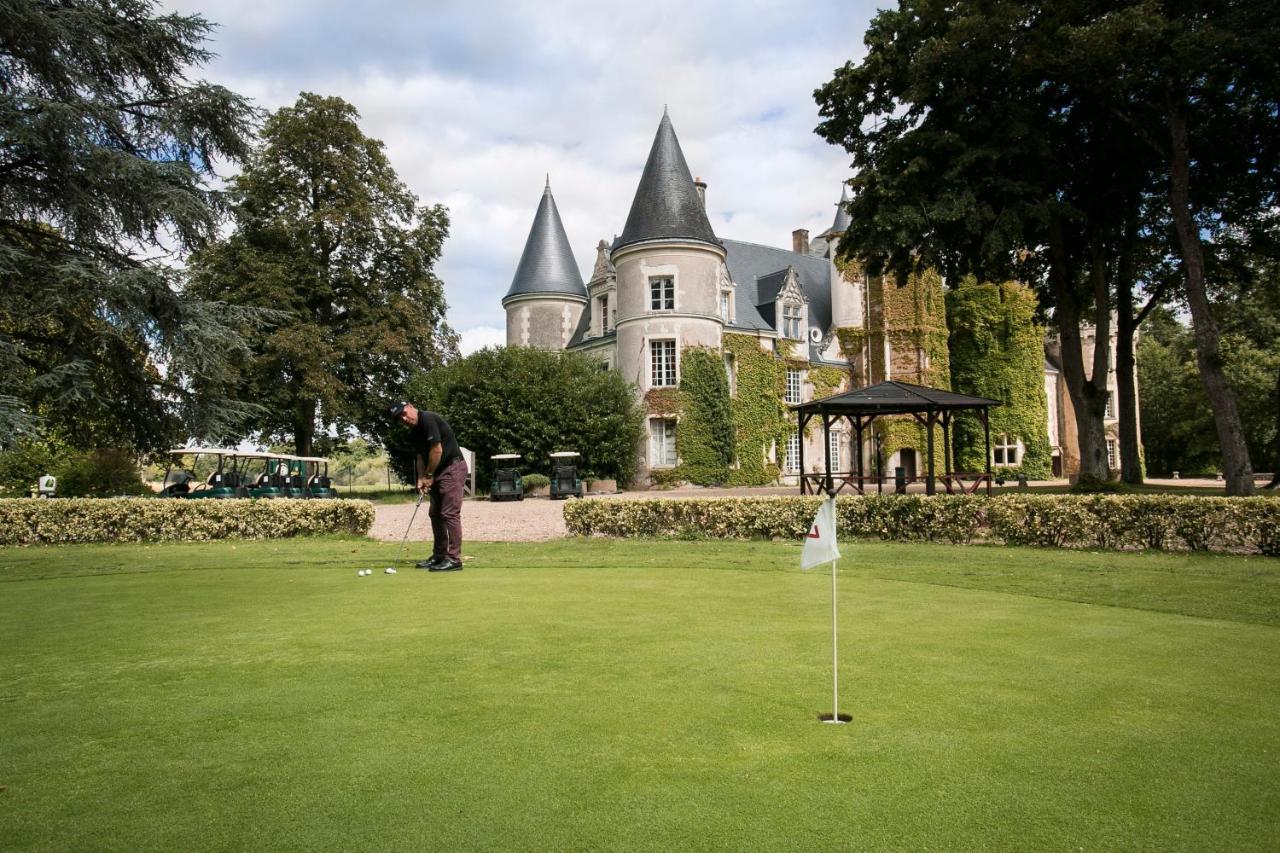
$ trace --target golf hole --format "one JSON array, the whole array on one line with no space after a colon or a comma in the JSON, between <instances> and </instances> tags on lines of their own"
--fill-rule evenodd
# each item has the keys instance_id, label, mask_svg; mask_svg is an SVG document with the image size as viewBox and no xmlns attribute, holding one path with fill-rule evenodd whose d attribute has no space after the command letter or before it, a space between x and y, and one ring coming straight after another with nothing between
<instances>
[{"instance_id":1,"label":"golf hole","mask_svg":"<svg viewBox=\"0 0 1280 853\"><path fill-rule=\"evenodd\" d=\"M840 712L834 719L832 713L819 713L817 716L820 721L826 723L848 723L852 721L852 715Z\"/></svg>"}]
</instances>

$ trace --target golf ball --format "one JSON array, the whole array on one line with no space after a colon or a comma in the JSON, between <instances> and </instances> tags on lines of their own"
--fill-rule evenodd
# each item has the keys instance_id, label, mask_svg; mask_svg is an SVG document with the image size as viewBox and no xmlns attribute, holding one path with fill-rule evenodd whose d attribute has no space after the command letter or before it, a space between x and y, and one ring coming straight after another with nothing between
<instances>
[{"instance_id":1,"label":"golf ball","mask_svg":"<svg viewBox=\"0 0 1280 853\"><path fill-rule=\"evenodd\" d=\"M365 575L369 572L366 570L362 569L358 571L358 576L362 577L367 576Z\"/></svg>"},{"instance_id":2,"label":"golf ball","mask_svg":"<svg viewBox=\"0 0 1280 853\"><path fill-rule=\"evenodd\" d=\"M385 569L385 573L388 574L397 574L396 569L392 567L389 567Z\"/></svg>"}]
</instances>

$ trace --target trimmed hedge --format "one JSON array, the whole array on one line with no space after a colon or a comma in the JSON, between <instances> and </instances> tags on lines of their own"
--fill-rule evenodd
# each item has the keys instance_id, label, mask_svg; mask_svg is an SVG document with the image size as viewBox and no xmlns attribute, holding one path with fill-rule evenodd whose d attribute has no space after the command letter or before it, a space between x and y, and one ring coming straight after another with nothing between
<instances>
[{"instance_id":1,"label":"trimmed hedge","mask_svg":"<svg viewBox=\"0 0 1280 853\"><path fill-rule=\"evenodd\" d=\"M372 503L358 500L292 500L119 498L115 499L76 498L70 499L0 499L0 545L60 544L75 543L277 538L328 533L367 534L375 519Z\"/></svg>"},{"instance_id":2,"label":"trimmed hedge","mask_svg":"<svg viewBox=\"0 0 1280 853\"><path fill-rule=\"evenodd\" d=\"M896 495L837 498L837 522L840 535L898 541L936 541L964 544L977 540L1017 545L1135 550L1154 549L1253 552L1280 557L1280 500L1267 497L1241 498L1147 495L1023 495L997 497ZM781 497L750 498L571 501L563 510L570 533L624 537L751 538L799 539L808 531L821 497Z\"/></svg>"}]
</instances>

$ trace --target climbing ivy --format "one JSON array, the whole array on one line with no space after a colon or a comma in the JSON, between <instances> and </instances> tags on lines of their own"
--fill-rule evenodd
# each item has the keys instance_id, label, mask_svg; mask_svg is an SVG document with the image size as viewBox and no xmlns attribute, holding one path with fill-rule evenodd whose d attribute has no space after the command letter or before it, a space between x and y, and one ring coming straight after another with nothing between
<instances>
[{"instance_id":1,"label":"climbing ivy","mask_svg":"<svg viewBox=\"0 0 1280 853\"><path fill-rule=\"evenodd\" d=\"M1029 288L1015 282L979 283L971 276L946 295L954 389L958 392L1000 400L1003 405L991 409L990 426L993 439L1002 434L1021 439L1025 448L1019 467L999 470L1010 475L1021 473L1031 478L1046 478L1050 475L1051 453L1047 431L1047 401L1044 388L1043 357L1044 329L1035 322L1036 296ZM985 445L982 425L976 418L968 417L957 421L954 441L960 465L966 470L983 470Z\"/></svg>"},{"instance_id":2,"label":"climbing ivy","mask_svg":"<svg viewBox=\"0 0 1280 853\"><path fill-rule=\"evenodd\" d=\"M729 485L764 485L777 481L779 466L766 460L770 445L783 448L791 431L793 420L783 401L786 377L786 363L761 348L755 335L727 333L723 335L723 349L733 356L736 378L736 391L731 400L735 439L736 467L729 472Z\"/></svg>"},{"instance_id":3,"label":"climbing ivy","mask_svg":"<svg viewBox=\"0 0 1280 853\"><path fill-rule=\"evenodd\" d=\"M735 450L735 436L728 384L723 362L717 351L704 347L691 347L683 349L679 389L680 409L683 414L675 437L682 478L699 485L722 485L727 481Z\"/></svg>"},{"instance_id":4,"label":"climbing ivy","mask_svg":"<svg viewBox=\"0 0 1280 853\"><path fill-rule=\"evenodd\" d=\"M833 367L818 367L809 369L808 378L814 389L814 400L821 399L832 395L840 391L849 375L848 369Z\"/></svg>"}]
</instances>

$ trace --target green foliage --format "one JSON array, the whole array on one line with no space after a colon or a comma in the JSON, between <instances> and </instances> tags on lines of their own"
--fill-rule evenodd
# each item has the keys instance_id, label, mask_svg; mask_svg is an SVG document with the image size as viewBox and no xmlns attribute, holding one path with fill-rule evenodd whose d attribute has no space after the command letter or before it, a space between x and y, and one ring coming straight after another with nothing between
<instances>
[{"instance_id":1,"label":"green foliage","mask_svg":"<svg viewBox=\"0 0 1280 853\"><path fill-rule=\"evenodd\" d=\"M39 477L52 474L56 477L60 459L57 449L46 442L32 440L19 442L0 452L0 496L24 497L32 493L36 488Z\"/></svg>"},{"instance_id":2,"label":"green foliage","mask_svg":"<svg viewBox=\"0 0 1280 853\"><path fill-rule=\"evenodd\" d=\"M408 398L421 408L437 412L449 422L460 444L475 452L479 482L488 482L492 472L491 454L510 452L523 453L522 471L550 474L550 452L579 451L579 469L626 483L634 473L635 451L641 435L643 414L637 404L634 390L617 371L601 371L598 362L577 353L549 352L526 348L485 348L465 358L416 375L408 384ZM392 461L406 483L412 467L401 428L387 438Z\"/></svg>"},{"instance_id":3,"label":"green foliage","mask_svg":"<svg viewBox=\"0 0 1280 853\"><path fill-rule=\"evenodd\" d=\"M722 337L723 349L732 355L736 377L736 389L731 402L736 445L734 455L738 466L729 473L729 485L763 485L776 482L779 472L778 466L767 461L767 453L771 445L783 449L793 428L794 419L783 402L786 378L786 364L760 348L758 339L750 335L727 333Z\"/></svg>"},{"instance_id":4,"label":"green foliage","mask_svg":"<svg viewBox=\"0 0 1280 853\"><path fill-rule=\"evenodd\" d=\"M1152 495L1097 496L1047 495L986 497L902 495L836 498L838 535L901 541L936 541L964 544L975 540L1000 541L1010 545L1119 549L1253 550L1269 556L1280 556L1280 500L1269 498L1219 498ZM678 537L687 529L697 529L703 537L725 539L772 538L800 540L807 532L821 499L814 497L743 498L574 502L564 508L565 523L572 534L626 537Z\"/></svg>"},{"instance_id":5,"label":"green foliage","mask_svg":"<svg viewBox=\"0 0 1280 853\"><path fill-rule=\"evenodd\" d=\"M57 494L61 497L113 497L151 495L153 491L141 481L138 461L132 453L118 449L96 449L86 453L73 453L63 458L58 468Z\"/></svg>"},{"instance_id":6,"label":"green foliage","mask_svg":"<svg viewBox=\"0 0 1280 853\"><path fill-rule=\"evenodd\" d=\"M1051 473L1051 454L1047 431L1047 400L1044 388L1043 328L1035 322L1038 301L1032 290L1016 282L980 283L969 276L946 295L951 354L952 388L960 393L1000 400L1004 405L990 409L990 429L993 437L1003 434L1022 440L1025 452L1016 471L1031 479L1046 479ZM983 427L976 417L962 417L956 421L954 432L958 471L985 471L985 441Z\"/></svg>"},{"instance_id":7,"label":"green foliage","mask_svg":"<svg viewBox=\"0 0 1280 853\"><path fill-rule=\"evenodd\" d=\"M685 348L682 354L679 391L682 415L677 433L677 446L681 475L690 482L700 485L723 485L727 480L735 449L735 436L728 384L723 361L718 352L702 347Z\"/></svg>"},{"instance_id":8,"label":"green foliage","mask_svg":"<svg viewBox=\"0 0 1280 853\"><path fill-rule=\"evenodd\" d=\"M526 492L539 488L550 486L550 478L545 475L536 473L522 475L521 480Z\"/></svg>"},{"instance_id":9,"label":"green foliage","mask_svg":"<svg viewBox=\"0 0 1280 853\"><path fill-rule=\"evenodd\" d=\"M821 399L838 393L849 377L849 371L843 368L829 367L814 367L808 369L808 378L814 389L814 399Z\"/></svg>"},{"instance_id":10,"label":"green foliage","mask_svg":"<svg viewBox=\"0 0 1280 853\"><path fill-rule=\"evenodd\" d=\"M1176 471L1184 475L1218 471L1221 459L1212 413L1197 370L1193 333L1167 311L1155 311L1148 319L1138 345L1139 398L1143 439L1149 470L1162 477ZM1274 450L1277 440L1277 384L1280 373L1280 346L1272 339L1267 347L1240 332L1228 332L1221 337L1222 369L1233 387L1250 456L1261 467L1275 461Z\"/></svg>"},{"instance_id":11,"label":"green foliage","mask_svg":"<svg viewBox=\"0 0 1280 853\"><path fill-rule=\"evenodd\" d=\"M296 500L116 498L72 498L47 500L0 499L0 545L21 545L119 542L197 541L234 538L260 539L336 533L367 534L374 521L373 506L366 501L345 500Z\"/></svg>"},{"instance_id":12,"label":"green foliage","mask_svg":"<svg viewBox=\"0 0 1280 853\"><path fill-rule=\"evenodd\" d=\"M5 293L0 308L0 444L38 432L81 448L112 445L158 450L183 431L208 437L227 431L247 409L222 395L192 391L197 387L215 388L246 349L235 329L253 329L259 314L198 298L181 286L181 271L166 258L194 249L216 234L220 197L210 186L216 160L238 160L247 153L254 112L245 99L221 87L187 77L212 56L203 46L212 25L197 15L161 14L150 0L105 0L99 3L54 3L19 0L5 4L0 19L0 268Z\"/></svg>"},{"instance_id":13,"label":"green foliage","mask_svg":"<svg viewBox=\"0 0 1280 853\"><path fill-rule=\"evenodd\" d=\"M433 271L448 231L448 216L443 206L421 207L388 162L382 143L361 133L356 109L339 98L303 93L293 107L282 108L268 118L262 130L262 144L230 186L235 233L193 259L194 291L209 299L280 309L287 315L266 334L257 337L235 385L240 393L271 404L250 426L269 437L290 439L299 455L311 455L314 436L332 426L340 434L353 427L375 438L386 432L385 401L403 395L405 379L415 370L457 356L457 338L446 324L443 285Z\"/></svg>"}]
</instances>

